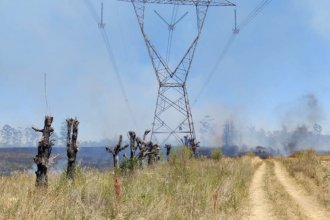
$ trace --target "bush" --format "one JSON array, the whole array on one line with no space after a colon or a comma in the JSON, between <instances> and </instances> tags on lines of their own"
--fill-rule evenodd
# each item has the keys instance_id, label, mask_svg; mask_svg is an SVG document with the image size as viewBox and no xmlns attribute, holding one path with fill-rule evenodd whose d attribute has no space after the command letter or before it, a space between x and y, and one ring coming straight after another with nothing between
<instances>
[{"instance_id":1,"label":"bush","mask_svg":"<svg viewBox=\"0 0 330 220\"><path fill-rule=\"evenodd\" d=\"M130 172L135 170L138 165L139 167L139 160L136 158L132 158L134 159L127 159L122 161L120 165L120 168L121 172L125 173Z\"/></svg>"},{"instance_id":2,"label":"bush","mask_svg":"<svg viewBox=\"0 0 330 220\"><path fill-rule=\"evenodd\" d=\"M252 157L256 156L255 152L252 151L248 151L246 154L247 156Z\"/></svg>"},{"instance_id":3,"label":"bush","mask_svg":"<svg viewBox=\"0 0 330 220\"><path fill-rule=\"evenodd\" d=\"M215 149L213 150L212 150L211 154L211 158L214 160L219 160L223 157L223 153L221 149Z\"/></svg>"},{"instance_id":4,"label":"bush","mask_svg":"<svg viewBox=\"0 0 330 220\"><path fill-rule=\"evenodd\" d=\"M174 165L179 164L186 164L188 160L192 158L193 155L192 150L184 146L178 148L173 151L171 151L170 156L170 161L169 159L170 164Z\"/></svg>"}]
</instances>

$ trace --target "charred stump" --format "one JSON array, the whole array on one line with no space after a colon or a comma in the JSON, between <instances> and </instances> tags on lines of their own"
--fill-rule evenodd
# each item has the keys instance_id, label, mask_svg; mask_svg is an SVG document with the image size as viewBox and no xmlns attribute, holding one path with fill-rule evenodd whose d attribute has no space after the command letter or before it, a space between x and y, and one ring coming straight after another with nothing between
<instances>
[{"instance_id":1,"label":"charred stump","mask_svg":"<svg viewBox=\"0 0 330 220\"><path fill-rule=\"evenodd\" d=\"M151 141L147 143L147 152L146 150L145 154L147 157L148 165L152 165L152 164L160 159L160 148L158 144L153 144Z\"/></svg>"},{"instance_id":2,"label":"charred stump","mask_svg":"<svg viewBox=\"0 0 330 220\"><path fill-rule=\"evenodd\" d=\"M168 162L170 158L170 152L172 147L171 144L165 144L166 152L166 158Z\"/></svg>"},{"instance_id":3,"label":"charred stump","mask_svg":"<svg viewBox=\"0 0 330 220\"><path fill-rule=\"evenodd\" d=\"M148 151L148 142L146 142L142 139L138 137L136 139L137 146L139 150L139 154L138 152L137 158L141 161L143 161L145 159L147 151Z\"/></svg>"},{"instance_id":4,"label":"charred stump","mask_svg":"<svg viewBox=\"0 0 330 220\"><path fill-rule=\"evenodd\" d=\"M148 165L151 165L160 158L160 149L158 144L153 144L151 141L147 142L143 141L138 138L137 137L137 141L140 151L138 157L139 160L142 161L147 158L147 161Z\"/></svg>"},{"instance_id":5,"label":"charred stump","mask_svg":"<svg viewBox=\"0 0 330 220\"><path fill-rule=\"evenodd\" d=\"M197 148L199 148L199 143L201 142L197 142L195 138L191 138L193 139L190 139L190 146L194 156L197 157L198 155Z\"/></svg>"},{"instance_id":6,"label":"charred stump","mask_svg":"<svg viewBox=\"0 0 330 220\"><path fill-rule=\"evenodd\" d=\"M78 122L77 118L73 119L72 118L68 118L67 120L66 118L67 126L67 155L68 159L67 172L67 178L70 179L74 179L74 176L76 164L76 157L78 150L77 142L78 130L79 120ZM71 135L72 132L72 137Z\"/></svg>"},{"instance_id":7,"label":"charred stump","mask_svg":"<svg viewBox=\"0 0 330 220\"><path fill-rule=\"evenodd\" d=\"M152 165L154 160L153 148L153 144L150 140L150 142L148 142L146 147L147 149L146 153L145 154L147 157L148 165Z\"/></svg>"},{"instance_id":8,"label":"charred stump","mask_svg":"<svg viewBox=\"0 0 330 220\"><path fill-rule=\"evenodd\" d=\"M113 147L106 147L106 150L113 155L113 158L114 168L119 168L119 153L130 145L127 145L129 144L122 146L122 134L121 136L120 134L118 143L115 147L111 148Z\"/></svg>"},{"instance_id":9,"label":"charred stump","mask_svg":"<svg viewBox=\"0 0 330 220\"><path fill-rule=\"evenodd\" d=\"M128 133L130 140L130 159L134 159L135 153L137 147L135 143L136 143L136 133L133 131L129 131Z\"/></svg>"},{"instance_id":10,"label":"charred stump","mask_svg":"<svg viewBox=\"0 0 330 220\"><path fill-rule=\"evenodd\" d=\"M146 149L145 146L146 146L146 142L145 141L146 137L150 132L150 130L146 130L144 133L143 137L142 139L138 137L134 131L130 131L129 130L128 135L130 139L130 153L131 153L130 157L132 160L135 156L135 153L138 148L140 152L137 158L141 158L141 153L142 151L142 155Z\"/></svg>"},{"instance_id":11,"label":"charred stump","mask_svg":"<svg viewBox=\"0 0 330 220\"><path fill-rule=\"evenodd\" d=\"M146 137L150 132L150 130L146 130L144 133L142 140L140 137L136 137L136 140L137 146L139 149L138 159L141 160L143 160L145 158L146 154L147 150L148 152L148 146L147 148L148 143L145 141Z\"/></svg>"},{"instance_id":12,"label":"charred stump","mask_svg":"<svg viewBox=\"0 0 330 220\"><path fill-rule=\"evenodd\" d=\"M129 130L128 135L130 139L131 156L131 160L132 159L136 157L140 162L141 166L143 161L147 158L148 162L148 165L152 165L154 161L159 161L160 159L160 154L161 150L159 145L158 144L154 144L150 141L148 142L145 140L147 135L150 133L150 130L146 130L143 135L143 138L137 137L136 133L134 131L130 131ZM137 156L135 156L135 153L138 148L139 152Z\"/></svg>"},{"instance_id":13,"label":"charred stump","mask_svg":"<svg viewBox=\"0 0 330 220\"><path fill-rule=\"evenodd\" d=\"M36 186L42 186L47 187L48 183L48 178L47 174L49 159L52 149L53 144L54 146L53 140L49 139L54 130L51 126L51 125L53 121L53 117L51 116L45 116L44 124L44 128L42 129L38 129L34 127L32 127L33 130L37 132L42 132L42 137L40 141L38 143L38 153L34 158L34 162L35 162L37 166L36 177Z\"/></svg>"},{"instance_id":14,"label":"charred stump","mask_svg":"<svg viewBox=\"0 0 330 220\"><path fill-rule=\"evenodd\" d=\"M189 138L187 134L182 141L184 145L190 149L195 157L198 156L197 148L199 147L199 143L201 142L197 142L195 138Z\"/></svg>"},{"instance_id":15,"label":"charred stump","mask_svg":"<svg viewBox=\"0 0 330 220\"><path fill-rule=\"evenodd\" d=\"M154 143L150 141L148 142L145 141L146 137L150 132L150 130L147 130L144 132L143 139L136 137L136 142L137 146L139 149L138 159L141 161L142 161L147 158L147 161L148 165L152 165L155 161L159 161L160 159L160 146L157 144L152 144Z\"/></svg>"}]
</instances>

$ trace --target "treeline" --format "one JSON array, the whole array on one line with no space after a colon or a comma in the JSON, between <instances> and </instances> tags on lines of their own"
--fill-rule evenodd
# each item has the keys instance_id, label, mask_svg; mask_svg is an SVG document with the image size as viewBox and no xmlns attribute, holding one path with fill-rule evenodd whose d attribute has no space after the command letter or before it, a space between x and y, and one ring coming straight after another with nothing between
<instances>
[{"instance_id":1,"label":"treeline","mask_svg":"<svg viewBox=\"0 0 330 220\"><path fill-rule=\"evenodd\" d=\"M253 127L242 129L235 126L233 121L226 121L223 129L222 138L222 149L226 155L238 155L248 151L253 150L258 146L262 146L268 148L271 154L290 154L293 152L309 148L313 148L317 151L324 151L329 150L328 146L330 145L330 135L322 134L322 127L316 123L313 126L299 125L294 129L289 129L283 125L282 130L266 131L263 129L258 130Z\"/></svg>"},{"instance_id":2,"label":"treeline","mask_svg":"<svg viewBox=\"0 0 330 220\"><path fill-rule=\"evenodd\" d=\"M32 128L30 127L23 128L21 127L16 128L10 125L6 124L0 128L0 147L34 147L38 145L38 142L42 134L34 132ZM58 133L55 131L52 135L52 139L56 146L66 146L66 126L63 122ZM98 141L85 141L79 142L79 147L98 147L105 146L111 144L115 144L115 139L103 139Z\"/></svg>"},{"instance_id":3,"label":"treeline","mask_svg":"<svg viewBox=\"0 0 330 220\"><path fill-rule=\"evenodd\" d=\"M36 146L37 142L39 141L40 135L32 130L30 127L24 128L20 127L16 128L6 124L1 128L0 133L0 147L29 147ZM56 143L61 142L59 136L58 136L55 131L52 137Z\"/></svg>"}]
</instances>

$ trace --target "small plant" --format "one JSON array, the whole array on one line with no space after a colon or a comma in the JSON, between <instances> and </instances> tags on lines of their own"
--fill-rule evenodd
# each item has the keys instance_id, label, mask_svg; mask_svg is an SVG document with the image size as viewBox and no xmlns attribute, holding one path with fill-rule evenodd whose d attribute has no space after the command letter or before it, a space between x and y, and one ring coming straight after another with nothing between
<instances>
[{"instance_id":1,"label":"small plant","mask_svg":"<svg viewBox=\"0 0 330 220\"><path fill-rule=\"evenodd\" d=\"M221 159L223 157L223 153L221 149L214 149L214 151L213 149L211 153L211 157L213 160L217 160L217 161Z\"/></svg>"},{"instance_id":2,"label":"small plant","mask_svg":"<svg viewBox=\"0 0 330 220\"><path fill-rule=\"evenodd\" d=\"M254 154L256 153L252 151L248 151L246 154L247 156L252 157L257 156Z\"/></svg>"},{"instance_id":3,"label":"small plant","mask_svg":"<svg viewBox=\"0 0 330 220\"><path fill-rule=\"evenodd\" d=\"M136 158L131 158L133 159L127 159L121 162L120 166L120 170L122 173L126 173L134 171L139 165L140 161Z\"/></svg>"},{"instance_id":4,"label":"small plant","mask_svg":"<svg viewBox=\"0 0 330 220\"><path fill-rule=\"evenodd\" d=\"M186 164L188 160L192 158L193 154L192 150L186 147L183 146L178 148L173 151L172 150L170 154L170 158L169 160L170 164L174 165L181 164Z\"/></svg>"}]
</instances>

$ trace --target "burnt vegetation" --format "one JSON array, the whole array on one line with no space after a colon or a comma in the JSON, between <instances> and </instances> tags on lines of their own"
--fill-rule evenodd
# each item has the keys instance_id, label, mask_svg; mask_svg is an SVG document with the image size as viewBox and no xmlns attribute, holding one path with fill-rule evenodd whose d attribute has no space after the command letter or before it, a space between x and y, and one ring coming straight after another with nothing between
<instances>
[{"instance_id":1,"label":"burnt vegetation","mask_svg":"<svg viewBox=\"0 0 330 220\"><path fill-rule=\"evenodd\" d=\"M49 165L49 160L54 142L50 139L52 134L54 130L51 126L53 121L53 117L49 116L45 116L44 124L44 128L42 129L38 129L34 127L32 127L33 130L37 132L41 132L42 134L41 140L39 141L38 146L38 154L33 158L35 163L37 164L36 179L36 186L47 186L48 184L48 177L47 172Z\"/></svg>"}]
</instances>

